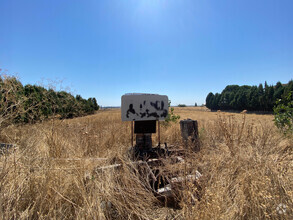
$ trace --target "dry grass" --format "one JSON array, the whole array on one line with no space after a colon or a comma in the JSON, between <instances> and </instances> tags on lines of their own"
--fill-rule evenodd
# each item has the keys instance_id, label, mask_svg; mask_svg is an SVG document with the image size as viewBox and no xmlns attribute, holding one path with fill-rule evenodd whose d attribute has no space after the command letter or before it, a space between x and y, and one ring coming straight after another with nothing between
<instances>
[{"instance_id":1,"label":"dry grass","mask_svg":"<svg viewBox=\"0 0 293 220\"><path fill-rule=\"evenodd\" d=\"M39 124L19 127L11 126L0 132L0 142L17 143L17 149L13 150L9 154L0 156L0 219L7 219L126 219L288 219L292 219L293 173L292 139L285 138L279 134L273 124L271 115L236 114L217 112L208 112L201 108L186 108L175 108L175 113L181 115L181 119L188 118L198 120L201 145L201 151L196 154L190 154L186 161L194 170L198 169L202 172L200 200L195 203L190 199L196 190L195 186L187 182L182 190L180 203L181 209L174 209L160 206L143 179L125 156L130 144L130 124L126 122L121 122L119 110L99 111L96 115L63 121L55 120ZM161 128L161 142L181 144L179 124L173 124ZM94 168L116 162L123 163L122 169L93 173ZM286 212L281 214L277 210L279 204L286 204ZM158 137L153 137L154 145ZM96 158L108 158L100 160Z\"/></svg>"}]
</instances>

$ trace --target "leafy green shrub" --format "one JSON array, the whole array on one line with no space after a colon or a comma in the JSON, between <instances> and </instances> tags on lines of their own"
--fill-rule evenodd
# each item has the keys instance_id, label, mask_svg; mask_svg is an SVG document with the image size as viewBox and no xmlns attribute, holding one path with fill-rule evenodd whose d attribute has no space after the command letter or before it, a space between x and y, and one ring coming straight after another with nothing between
<instances>
[{"instance_id":1,"label":"leafy green shrub","mask_svg":"<svg viewBox=\"0 0 293 220\"><path fill-rule=\"evenodd\" d=\"M275 120L275 125L285 134L292 134L293 132L293 95L292 91L290 91L281 99L279 99L276 103L276 105L273 110L274 110L275 117L274 122Z\"/></svg>"},{"instance_id":2,"label":"leafy green shrub","mask_svg":"<svg viewBox=\"0 0 293 220\"><path fill-rule=\"evenodd\" d=\"M174 112L174 108L172 107L171 107L167 117L166 117L165 121L165 125L167 125L171 122L177 122L180 118L180 116L175 114ZM169 100L168 104L170 108L171 101Z\"/></svg>"}]
</instances>

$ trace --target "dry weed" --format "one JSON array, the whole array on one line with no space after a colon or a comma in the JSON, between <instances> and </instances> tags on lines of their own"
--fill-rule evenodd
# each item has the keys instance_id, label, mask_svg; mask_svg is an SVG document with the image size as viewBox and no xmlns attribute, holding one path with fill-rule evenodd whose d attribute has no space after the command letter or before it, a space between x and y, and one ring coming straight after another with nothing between
<instances>
[{"instance_id":1,"label":"dry weed","mask_svg":"<svg viewBox=\"0 0 293 220\"><path fill-rule=\"evenodd\" d=\"M17 149L11 149L9 154L0 155L0 219L163 219L292 219L293 173L292 139L287 139L278 133L273 124L271 116L207 112L203 110L198 111L194 108L175 108L175 113L181 115L181 119L188 118L198 120L201 149L198 153L188 152L185 163L175 166L168 162L163 172L176 173L183 176L188 172L199 170L203 175L198 185L185 181L181 187L180 196L180 210L159 206L144 178L126 156L131 143L129 123L121 122L119 110L99 111L96 115L67 120L54 120L35 125L11 126L0 131L0 141L17 144ZM182 145L178 123L161 128L161 143ZM106 173L96 168L118 162L122 164L121 169L108 169ZM152 144L157 145L158 137L154 135Z\"/></svg>"}]
</instances>

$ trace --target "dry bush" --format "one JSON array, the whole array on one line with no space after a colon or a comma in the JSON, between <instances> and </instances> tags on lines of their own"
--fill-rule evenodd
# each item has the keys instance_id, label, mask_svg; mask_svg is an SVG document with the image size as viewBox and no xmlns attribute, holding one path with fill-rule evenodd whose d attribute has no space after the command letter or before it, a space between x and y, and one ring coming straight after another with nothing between
<instances>
[{"instance_id":1,"label":"dry bush","mask_svg":"<svg viewBox=\"0 0 293 220\"><path fill-rule=\"evenodd\" d=\"M218 113L218 119L210 123L200 154L200 163L204 176L202 182L204 191L202 195L201 201L194 206L187 206L184 213L186 218L195 219L262 219L266 218L275 219L290 219L292 216L292 176L293 178L292 167L292 140L285 140L276 130L272 123L268 124L250 123L246 125L246 116L237 116ZM285 213L279 213L277 208L281 204L285 204L287 208Z\"/></svg>"},{"instance_id":2,"label":"dry bush","mask_svg":"<svg viewBox=\"0 0 293 220\"><path fill-rule=\"evenodd\" d=\"M196 184L186 181L182 185L178 197L181 209L173 209L159 205L145 179L126 156L131 143L130 134L130 123L121 122L119 110L99 111L96 115L67 120L53 120L38 124L22 126L11 126L2 130L2 134L9 142L17 144L17 149L0 157L0 218L5 219L105 219L262 219L292 219L293 177L292 139L287 139L278 133L273 124L271 116L263 116L195 111L191 108L175 108L175 113L180 114L182 119L187 118L198 120L201 149L199 153L188 152L185 163L173 166L171 162L166 161L166 168L161 172L174 173L183 176L189 170L199 170L203 175L200 181ZM161 127L161 143L182 145L179 124L171 123L169 127ZM105 166L119 162L123 166L119 169L97 170L97 167ZM280 204L286 204L286 212L280 214L277 209ZM154 134L153 145L157 144L157 138Z\"/></svg>"},{"instance_id":3,"label":"dry bush","mask_svg":"<svg viewBox=\"0 0 293 220\"><path fill-rule=\"evenodd\" d=\"M2 129L10 125L18 116L20 114L24 112L23 107L22 105L24 101L20 94L22 89L22 84L18 81L16 77L10 76L0 69L0 129Z\"/></svg>"}]
</instances>

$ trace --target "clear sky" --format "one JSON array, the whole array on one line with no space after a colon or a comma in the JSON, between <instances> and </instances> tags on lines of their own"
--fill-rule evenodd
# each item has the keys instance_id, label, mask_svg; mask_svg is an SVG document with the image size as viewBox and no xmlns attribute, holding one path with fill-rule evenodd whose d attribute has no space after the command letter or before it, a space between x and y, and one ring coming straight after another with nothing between
<instances>
[{"instance_id":1,"label":"clear sky","mask_svg":"<svg viewBox=\"0 0 293 220\"><path fill-rule=\"evenodd\" d=\"M23 84L35 84L49 79L53 81L63 81L63 87L69 87L74 95L79 94L86 98L95 96L101 106L119 106L122 94L135 92L168 95L173 105L184 104L204 103L208 92L221 92L227 84L250 85L257 85L266 81L271 85L279 81L286 83L293 78L293 0L78 0L0 0L0 69L6 69L11 74L17 73Z\"/></svg>"}]
</instances>

